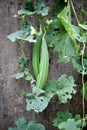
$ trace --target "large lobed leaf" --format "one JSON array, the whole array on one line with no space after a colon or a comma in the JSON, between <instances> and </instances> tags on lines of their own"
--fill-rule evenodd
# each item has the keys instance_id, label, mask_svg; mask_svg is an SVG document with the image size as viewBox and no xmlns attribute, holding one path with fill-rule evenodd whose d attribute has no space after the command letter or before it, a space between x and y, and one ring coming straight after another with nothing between
<instances>
[{"instance_id":1,"label":"large lobed leaf","mask_svg":"<svg viewBox=\"0 0 87 130\"><path fill-rule=\"evenodd\" d=\"M21 117L23 118L21 118L16 121L16 126L18 127L14 128L10 128L7 130L25 130L27 127L28 122L24 119L26 118Z\"/></svg>"},{"instance_id":2,"label":"large lobed leaf","mask_svg":"<svg viewBox=\"0 0 87 130\"><path fill-rule=\"evenodd\" d=\"M47 98L49 102L54 95L55 95L58 90L57 83L58 85L57 80L50 80L47 85L45 91L45 95Z\"/></svg>"},{"instance_id":3,"label":"large lobed leaf","mask_svg":"<svg viewBox=\"0 0 87 130\"><path fill-rule=\"evenodd\" d=\"M36 40L32 34L31 36L31 26L35 27L36 26L32 24L34 23L29 22L26 18L21 22L21 26L20 30L10 34L10 35L7 36L7 38L8 38L13 42L15 42L17 40L22 40L30 42L35 42Z\"/></svg>"},{"instance_id":4,"label":"large lobed leaf","mask_svg":"<svg viewBox=\"0 0 87 130\"><path fill-rule=\"evenodd\" d=\"M49 81L48 85L47 86L45 92L46 90L45 95L47 98L49 102L53 96L57 94L60 102L62 103L66 103L68 100L72 98L72 94L75 94L76 92L75 88L73 88L77 85L75 85L73 77L71 76L67 77L65 74L61 76L58 80L57 82L57 80L53 80Z\"/></svg>"},{"instance_id":5,"label":"large lobed leaf","mask_svg":"<svg viewBox=\"0 0 87 130\"><path fill-rule=\"evenodd\" d=\"M21 30L18 31L13 33L11 33L11 34L7 36L12 42L15 42L17 40L22 40L30 42L36 42L36 39L33 38L35 37L31 35L30 36L28 32Z\"/></svg>"},{"instance_id":6,"label":"large lobed leaf","mask_svg":"<svg viewBox=\"0 0 87 130\"><path fill-rule=\"evenodd\" d=\"M75 58L76 56L76 50L77 52L75 45L67 32L61 24L58 19L54 19L53 21L52 19L48 27L46 38L46 40L50 47L53 47L53 51L56 52L58 52L58 62L64 62L66 63L72 60L72 58Z\"/></svg>"},{"instance_id":7,"label":"large lobed leaf","mask_svg":"<svg viewBox=\"0 0 87 130\"><path fill-rule=\"evenodd\" d=\"M27 103L26 110L31 111L29 110L33 110L38 113L41 112L47 107L48 103L47 98L44 96L43 95L45 92L42 90L34 86L33 85L32 92L33 93L29 93L25 96L27 97L26 100Z\"/></svg>"},{"instance_id":8,"label":"large lobed leaf","mask_svg":"<svg viewBox=\"0 0 87 130\"><path fill-rule=\"evenodd\" d=\"M65 62L66 63L70 61L71 59L72 61L72 58L76 56L76 50L74 45L71 39L67 33L62 31L58 31L60 32L53 38L55 39L51 41L51 44L54 45L54 52L58 52L59 53L58 62Z\"/></svg>"},{"instance_id":9,"label":"large lobed leaf","mask_svg":"<svg viewBox=\"0 0 87 130\"><path fill-rule=\"evenodd\" d=\"M20 15L24 14L29 15L38 14L44 16L48 15L49 9L49 7L45 5L45 4L43 0L37 0L37 6L34 5L34 0L30 1L28 1L25 5L24 9L19 10L18 13Z\"/></svg>"},{"instance_id":10,"label":"large lobed leaf","mask_svg":"<svg viewBox=\"0 0 87 130\"><path fill-rule=\"evenodd\" d=\"M70 13L71 11L70 10L70 6L69 5L65 7L58 15L58 19L59 19L61 23L64 27L68 33L74 43L77 50L78 50L79 46L76 44L76 40L78 40L80 42L84 41L83 40L83 39L80 34L79 28L74 26L73 24L72 26L71 19L70 15L71 17Z\"/></svg>"},{"instance_id":11,"label":"large lobed leaf","mask_svg":"<svg viewBox=\"0 0 87 130\"><path fill-rule=\"evenodd\" d=\"M73 88L77 85L74 84L74 80L72 76L69 76L67 79L67 76L65 74L61 76L58 80L58 88L59 88L57 92L59 99L62 103L66 103L68 99L71 99L72 98L72 94L75 94L76 92L75 88Z\"/></svg>"},{"instance_id":12,"label":"large lobed leaf","mask_svg":"<svg viewBox=\"0 0 87 130\"><path fill-rule=\"evenodd\" d=\"M80 129L82 128L78 127L81 123L81 120L74 121L76 120L74 119L70 119L70 118L65 122L64 122L59 125L59 129L64 130L82 130Z\"/></svg>"},{"instance_id":13,"label":"large lobed leaf","mask_svg":"<svg viewBox=\"0 0 87 130\"><path fill-rule=\"evenodd\" d=\"M27 130L45 130L44 124L43 126L41 123L38 123L34 121L31 121L28 123Z\"/></svg>"},{"instance_id":14,"label":"large lobed leaf","mask_svg":"<svg viewBox=\"0 0 87 130\"><path fill-rule=\"evenodd\" d=\"M76 118L73 118L71 113L67 112L68 111L62 112L61 111L57 113L57 117L53 120L53 126L54 126L60 129L61 130L80 130L82 123L82 121L80 115L77 114L75 117Z\"/></svg>"},{"instance_id":15,"label":"large lobed leaf","mask_svg":"<svg viewBox=\"0 0 87 130\"><path fill-rule=\"evenodd\" d=\"M33 121L28 122L24 119L26 118L21 117L23 118L19 118L16 122L16 126L18 127L14 128L10 128L7 130L45 130L45 128L43 124L39 123L36 123L38 122L31 120Z\"/></svg>"},{"instance_id":16,"label":"large lobed leaf","mask_svg":"<svg viewBox=\"0 0 87 130\"><path fill-rule=\"evenodd\" d=\"M76 70L77 72L82 74L83 75L87 75L87 54L84 54L83 58L83 62L84 66L83 68L81 57L79 55L75 60L75 58L72 60L73 66Z\"/></svg>"},{"instance_id":17,"label":"large lobed leaf","mask_svg":"<svg viewBox=\"0 0 87 130\"><path fill-rule=\"evenodd\" d=\"M66 121L68 118L72 118L72 114L67 111L64 112L60 111L61 112L57 112L57 116L53 121L53 126L58 127L61 123Z\"/></svg>"}]
</instances>

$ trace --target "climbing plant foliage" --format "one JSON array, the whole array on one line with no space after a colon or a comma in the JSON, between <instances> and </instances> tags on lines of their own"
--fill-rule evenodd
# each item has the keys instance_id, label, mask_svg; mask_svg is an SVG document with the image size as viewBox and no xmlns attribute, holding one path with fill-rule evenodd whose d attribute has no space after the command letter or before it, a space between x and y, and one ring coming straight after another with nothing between
<instances>
[{"instance_id":1,"label":"climbing plant foliage","mask_svg":"<svg viewBox=\"0 0 87 130\"><path fill-rule=\"evenodd\" d=\"M80 0L81 4L81 11L79 15L77 15L74 5L74 0L58 0L54 3L52 7L50 7L49 2L48 0L48 3L44 0L22 0L24 7L18 11L18 13L14 17L20 19L21 23L20 24L20 29L7 36L11 41L19 44L21 49L22 57L19 58L18 61L20 67L20 71L12 76L18 80L18 79L23 78L28 81L29 81L31 89L31 92L23 92L22 94L26 99L26 110L30 111L32 110L34 111L33 116L33 120L28 122L24 118L20 118L16 123L17 128L9 128L9 130L20 130L24 129L29 130L45 130L45 127L41 124L36 122L35 116L35 113L39 113L45 110L47 107L49 103L55 95L58 97L58 102L59 104L63 103L64 104L69 102L76 93L77 91L77 86L75 82L74 75L75 74L69 75L65 74L65 71L60 77L53 80L48 78L48 75L50 71L50 58L52 53L56 53L58 56L56 60L57 63L61 62L65 64L65 65L69 62L71 62L74 71L76 71L81 74L82 78L82 88L81 92L82 96L82 103L83 107L82 112L83 112L83 116L77 115L74 117L72 115L69 111L61 112L63 111L57 112L57 116L53 121L53 126L58 128L61 130L82 130L85 125L86 127L86 119L87 119L85 111L85 101L83 100L87 100L87 81L85 84L84 77L86 74L87 76L87 55L85 50L87 41L87 23L84 18L87 14L87 12L84 7L84 1ZM28 62L30 62L29 56L24 55L27 53L24 50L24 45L25 43L34 45L33 46L32 55L32 65L33 71L30 70L28 66ZM74 17L75 24L73 24L72 13Z\"/></svg>"},{"instance_id":2,"label":"climbing plant foliage","mask_svg":"<svg viewBox=\"0 0 87 130\"><path fill-rule=\"evenodd\" d=\"M35 130L33 129L38 130L45 130L45 128L42 124L38 123L37 122L33 120L29 122L25 120L26 119L22 117L16 121L16 126L18 127L14 128L10 128L7 130Z\"/></svg>"},{"instance_id":3,"label":"climbing plant foliage","mask_svg":"<svg viewBox=\"0 0 87 130\"><path fill-rule=\"evenodd\" d=\"M82 121L80 116L78 115L76 115L74 119L72 116L72 114L67 111L63 112L59 112L58 111L57 116L53 121L53 126L58 127L60 129L69 130L67 129L78 130L76 129L80 130L81 124Z\"/></svg>"},{"instance_id":4,"label":"climbing plant foliage","mask_svg":"<svg viewBox=\"0 0 87 130\"><path fill-rule=\"evenodd\" d=\"M72 98L72 94L75 94L76 92L75 88L73 88L77 85L74 84L74 80L72 76L70 76L67 78L65 74L61 76L61 78L60 76L58 80L53 80L49 81L49 82L46 87L45 91L47 92L45 93L48 100L50 100L53 96L57 94L58 96L59 101L62 103L66 103L68 99L71 99Z\"/></svg>"},{"instance_id":5,"label":"climbing plant foliage","mask_svg":"<svg viewBox=\"0 0 87 130\"><path fill-rule=\"evenodd\" d=\"M26 98L27 96L26 101L27 103L26 110L30 110L29 111L33 109L34 111L38 113L39 112L41 112L47 107L48 103L47 98L44 96L39 96L44 93L46 93L44 91L40 89L35 87L36 86L33 86L32 91L32 93L27 93Z\"/></svg>"}]
</instances>

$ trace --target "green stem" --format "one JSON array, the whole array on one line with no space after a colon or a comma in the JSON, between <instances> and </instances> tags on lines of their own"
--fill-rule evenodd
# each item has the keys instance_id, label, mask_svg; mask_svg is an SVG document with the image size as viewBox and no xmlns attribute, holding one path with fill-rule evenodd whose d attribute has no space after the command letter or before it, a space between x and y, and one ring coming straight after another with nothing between
<instances>
[{"instance_id":1,"label":"green stem","mask_svg":"<svg viewBox=\"0 0 87 130\"><path fill-rule=\"evenodd\" d=\"M26 66L26 57L24 52L23 41L21 41L20 44L21 52L24 59L25 64Z\"/></svg>"},{"instance_id":2,"label":"green stem","mask_svg":"<svg viewBox=\"0 0 87 130\"><path fill-rule=\"evenodd\" d=\"M85 50L85 43L83 43L82 58L82 65L83 71L82 78L82 82L83 94L82 102L83 104L83 123L84 125L85 117L85 100L84 102L85 91L84 78L84 74L85 68L83 59Z\"/></svg>"},{"instance_id":3,"label":"green stem","mask_svg":"<svg viewBox=\"0 0 87 130\"><path fill-rule=\"evenodd\" d=\"M80 20L83 24L84 20L84 16L80 10ZM85 9L84 8L84 0L82 0L81 6L81 10Z\"/></svg>"},{"instance_id":4,"label":"green stem","mask_svg":"<svg viewBox=\"0 0 87 130\"><path fill-rule=\"evenodd\" d=\"M83 58L85 50L85 43L83 43L82 56L82 67L83 69L82 80L83 94L82 102L83 106L83 123L84 125L85 117L85 106L84 95L85 91L84 84L84 72L85 68L83 60ZM80 22L78 18L73 4L72 0L70 0L71 5L76 19L76 20L79 25Z\"/></svg>"},{"instance_id":5,"label":"green stem","mask_svg":"<svg viewBox=\"0 0 87 130\"><path fill-rule=\"evenodd\" d=\"M82 10L84 7L84 0L82 0Z\"/></svg>"},{"instance_id":6,"label":"green stem","mask_svg":"<svg viewBox=\"0 0 87 130\"><path fill-rule=\"evenodd\" d=\"M33 120L35 120L36 113L33 111Z\"/></svg>"},{"instance_id":7,"label":"green stem","mask_svg":"<svg viewBox=\"0 0 87 130\"><path fill-rule=\"evenodd\" d=\"M72 0L70 0L70 1L72 8L73 11L77 22L79 24L80 23L75 10Z\"/></svg>"}]
</instances>

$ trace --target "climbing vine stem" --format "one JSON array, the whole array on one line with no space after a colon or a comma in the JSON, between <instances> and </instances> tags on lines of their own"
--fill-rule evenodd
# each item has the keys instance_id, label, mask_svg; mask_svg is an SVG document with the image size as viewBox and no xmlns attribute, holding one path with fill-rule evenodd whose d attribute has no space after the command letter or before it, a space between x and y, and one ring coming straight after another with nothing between
<instances>
[{"instance_id":1,"label":"climbing vine stem","mask_svg":"<svg viewBox=\"0 0 87 130\"><path fill-rule=\"evenodd\" d=\"M81 22L84 22L84 14L83 16L82 11L84 8L84 0L82 0L81 5L80 18Z\"/></svg>"},{"instance_id":2,"label":"climbing vine stem","mask_svg":"<svg viewBox=\"0 0 87 130\"><path fill-rule=\"evenodd\" d=\"M83 69L82 76L82 87L83 91L82 95L83 95L82 99L83 113L83 117L82 128L82 130L85 124L85 97L84 99L85 93L85 89L84 76L85 71L84 60L85 47L85 43L83 41L82 54L81 58L82 64L82 71ZM81 13L80 16L80 20L79 20L74 7L72 0L69 0L70 3L75 16L76 20L79 26L80 21L82 17ZM83 0L82 0L82 4L81 9L83 9L84 4ZM83 33L83 32L81 28L80 29L82 35Z\"/></svg>"},{"instance_id":3,"label":"climbing vine stem","mask_svg":"<svg viewBox=\"0 0 87 130\"><path fill-rule=\"evenodd\" d=\"M33 115L32 119L35 120L36 114L33 110Z\"/></svg>"},{"instance_id":4,"label":"climbing vine stem","mask_svg":"<svg viewBox=\"0 0 87 130\"><path fill-rule=\"evenodd\" d=\"M80 23L75 10L72 0L69 0L73 11L77 22L79 24Z\"/></svg>"},{"instance_id":5,"label":"climbing vine stem","mask_svg":"<svg viewBox=\"0 0 87 130\"><path fill-rule=\"evenodd\" d=\"M25 64L26 66L26 58L24 50L24 45L23 47L24 43L23 41L18 42L20 43L21 52L24 59Z\"/></svg>"},{"instance_id":6,"label":"climbing vine stem","mask_svg":"<svg viewBox=\"0 0 87 130\"><path fill-rule=\"evenodd\" d=\"M83 104L83 124L84 126L85 118L85 103L84 99L85 91L84 78L84 72L85 70L84 61L83 57L84 59L85 47L85 43L83 43L82 56L82 68L83 72L82 77L82 82L83 94L82 102Z\"/></svg>"}]
</instances>

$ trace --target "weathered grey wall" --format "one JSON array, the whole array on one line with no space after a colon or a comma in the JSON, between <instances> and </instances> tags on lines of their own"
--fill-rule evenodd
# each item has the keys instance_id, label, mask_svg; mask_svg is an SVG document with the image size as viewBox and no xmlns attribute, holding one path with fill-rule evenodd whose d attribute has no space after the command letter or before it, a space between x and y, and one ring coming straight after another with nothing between
<instances>
[{"instance_id":1,"label":"weathered grey wall","mask_svg":"<svg viewBox=\"0 0 87 130\"><path fill-rule=\"evenodd\" d=\"M18 44L12 43L6 38L7 35L17 30L18 28L18 24L19 22L14 17L14 16L17 12L20 6L21 0L0 0L0 130L7 130L9 126L14 126L14 122L20 117L24 116L29 119L33 118L32 117L32 114L26 111L25 108L25 101L21 95L21 93L25 90L29 91L29 85L26 81L22 80L20 80L18 81L12 78L11 79L12 74L13 74L18 71L19 67L18 66L17 60L18 58L21 54L20 49ZM52 100L52 104L51 102L48 107L44 112L39 115L37 115L38 120L46 125L46 130L57 130L51 126L52 119L55 117L57 111L68 108L67 107L67 105L56 105L57 98L56 100L56 98ZM49 79L56 79L62 74L65 72L66 73L69 75L72 75L72 66L70 63L66 65L61 63L56 63L57 54L51 54L51 64L50 68ZM81 107L81 98L79 95L79 89L78 89L77 100L75 97L72 101L69 105L72 111L75 115L76 111L77 111L81 113L82 112ZM32 51L32 45L28 43L29 44L25 44L25 48L26 52L27 55L31 55ZM79 78L80 78L77 74L76 76L77 81L78 85L78 88L81 86ZM52 4L52 1L49 2ZM76 110L76 106L77 104L77 108Z\"/></svg>"},{"instance_id":2,"label":"weathered grey wall","mask_svg":"<svg viewBox=\"0 0 87 130\"><path fill-rule=\"evenodd\" d=\"M12 44L7 40L6 35L10 33L12 30L16 30L17 26L17 20L16 22L13 18L13 14L17 11L17 2L16 0L13 5L12 3L14 2L11 1L6 1L0 0L0 129L3 130L7 129L7 128L11 123L11 119L14 118L16 112L15 109L15 105L14 107L16 100L16 96L17 98L15 91L15 87L17 86L16 81L15 83L13 79L11 79L12 72L13 74L16 69L17 69L17 64L16 60L17 56L16 48L15 44Z\"/></svg>"},{"instance_id":3,"label":"weathered grey wall","mask_svg":"<svg viewBox=\"0 0 87 130\"><path fill-rule=\"evenodd\" d=\"M7 130L8 127L13 125L13 123L18 117L23 116L23 113L27 113L25 111L25 107L23 97L22 98L21 93L25 88L26 90L26 84L23 80L17 81L10 77L14 74L18 69L18 65L17 60L20 55L20 50L18 45L14 43L11 43L10 40L8 40L6 36L11 33L17 30L18 26L18 22L19 21L15 20L14 16L17 12L18 8L18 0L0 0L0 130ZM30 114L29 116L31 116Z\"/></svg>"}]
</instances>

